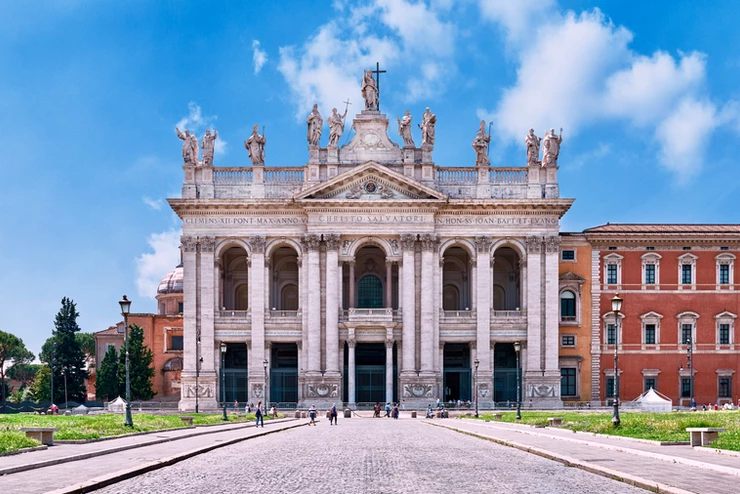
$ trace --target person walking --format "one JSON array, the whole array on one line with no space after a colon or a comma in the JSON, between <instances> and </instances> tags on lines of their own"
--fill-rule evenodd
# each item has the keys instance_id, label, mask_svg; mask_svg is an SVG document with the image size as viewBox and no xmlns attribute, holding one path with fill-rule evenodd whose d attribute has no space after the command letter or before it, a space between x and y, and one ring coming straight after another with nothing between
<instances>
[{"instance_id":1,"label":"person walking","mask_svg":"<svg viewBox=\"0 0 740 494\"><path fill-rule=\"evenodd\" d=\"M260 402L257 402L257 409L254 413L255 417L257 417L257 422L254 427L259 427L261 423L264 430L265 426L265 418L262 412L262 401L258 401Z\"/></svg>"},{"instance_id":2,"label":"person walking","mask_svg":"<svg viewBox=\"0 0 740 494\"><path fill-rule=\"evenodd\" d=\"M309 414L310 420L309 425L316 425L316 417L317 411L315 407L316 406L312 404L309 410Z\"/></svg>"},{"instance_id":3,"label":"person walking","mask_svg":"<svg viewBox=\"0 0 740 494\"><path fill-rule=\"evenodd\" d=\"M387 402L385 406L386 418L390 418L391 414L391 408L390 403Z\"/></svg>"},{"instance_id":4,"label":"person walking","mask_svg":"<svg viewBox=\"0 0 740 494\"><path fill-rule=\"evenodd\" d=\"M337 419L338 419L336 404L334 403L331 408L330 415L330 425L332 425L332 420L334 425L338 425Z\"/></svg>"}]
</instances>

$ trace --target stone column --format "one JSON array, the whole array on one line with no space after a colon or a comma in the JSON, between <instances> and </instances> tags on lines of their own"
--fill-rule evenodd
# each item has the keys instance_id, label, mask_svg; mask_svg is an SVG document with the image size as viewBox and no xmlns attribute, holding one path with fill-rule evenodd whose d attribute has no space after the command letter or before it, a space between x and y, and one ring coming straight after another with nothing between
<instances>
[{"instance_id":1,"label":"stone column","mask_svg":"<svg viewBox=\"0 0 740 494\"><path fill-rule=\"evenodd\" d=\"M309 374L320 375L321 370L320 366L321 362L321 299L319 251L321 239L319 235L313 234L305 234L302 240L308 252L307 269L307 278L308 328L307 371Z\"/></svg>"},{"instance_id":2,"label":"stone column","mask_svg":"<svg viewBox=\"0 0 740 494\"><path fill-rule=\"evenodd\" d=\"M385 365L386 369L386 402L393 402L393 382L394 378L393 373L393 350L394 340L385 340L386 356L386 361Z\"/></svg>"},{"instance_id":3,"label":"stone column","mask_svg":"<svg viewBox=\"0 0 740 494\"><path fill-rule=\"evenodd\" d=\"M266 239L262 236L252 236L248 240L251 249L249 273L250 293L251 297L249 304L251 314L252 340L252 351L249 360L248 380L250 389L249 400L254 401L264 400L266 391L264 388L265 376L263 361L266 357L265 352L265 324L264 313L266 289L265 284L265 259L264 255Z\"/></svg>"},{"instance_id":4,"label":"stone column","mask_svg":"<svg viewBox=\"0 0 740 494\"><path fill-rule=\"evenodd\" d=\"M297 391L298 391L298 403L301 404L304 398L303 389L303 379L301 374L302 364L303 366L302 348L303 346L301 341L296 342L297 346L297 364L299 375L299 379Z\"/></svg>"},{"instance_id":5,"label":"stone column","mask_svg":"<svg viewBox=\"0 0 740 494\"><path fill-rule=\"evenodd\" d=\"M392 308L392 261L386 259L386 281L385 308Z\"/></svg>"},{"instance_id":6,"label":"stone column","mask_svg":"<svg viewBox=\"0 0 740 494\"><path fill-rule=\"evenodd\" d=\"M356 407L355 379L355 351L356 341L352 339L347 340L348 350L348 374L347 378L348 388L348 399L349 405Z\"/></svg>"},{"instance_id":7,"label":"stone column","mask_svg":"<svg viewBox=\"0 0 740 494\"><path fill-rule=\"evenodd\" d=\"M478 393L478 402L492 402L492 392L493 384L490 366L491 296L491 259L490 252L492 241L491 237L476 237L476 284L477 307L476 318L477 327L475 348L476 357L479 361L478 378L478 389L474 390Z\"/></svg>"},{"instance_id":8,"label":"stone column","mask_svg":"<svg viewBox=\"0 0 740 494\"><path fill-rule=\"evenodd\" d=\"M223 272L222 259L218 258L214 258L214 279L215 283L214 296L214 308L216 312L220 311L223 306L222 293L223 295Z\"/></svg>"},{"instance_id":9,"label":"stone column","mask_svg":"<svg viewBox=\"0 0 740 494\"><path fill-rule=\"evenodd\" d=\"M201 367L201 373L216 375L216 369L214 359L209 357L215 352L214 303L215 285L214 258L215 238L207 236L198 237L200 248L200 280L199 295L201 335L201 355L205 357Z\"/></svg>"},{"instance_id":10,"label":"stone column","mask_svg":"<svg viewBox=\"0 0 740 494\"><path fill-rule=\"evenodd\" d=\"M435 267L435 254L439 241L436 235L432 234L421 234L420 239L422 246L422 261L421 274L422 278L421 297L421 374L428 376L434 376L434 364L435 358L434 353L435 343L434 336L435 332L434 327L434 307L435 283L434 279Z\"/></svg>"},{"instance_id":11,"label":"stone column","mask_svg":"<svg viewBox=\"0 0 740 494\"><path fill-rule=\"evenodd\" d=\"M339 320L338 261L338 251L340 238L338 234L325 234L324 239L326 243L326 311L325 315L326 331L326 373L330 376L339 376L339 362L338 358L339 340L338 324Z\"/></svg>"},{"instance_id":12,"label":"stone column","mask_svg":"<svg viewBox=\"0 0 740 494\"><path fill-rule=\"evenodd\" d=\"M403 284L401 284L403 309L402 316L402 335L403 341L402 374L410 373L415 376L416 372L415 339L416 332L415 321L415 256L416 234L403 234L401 237L401 244L403 251Z\"/></svg>"},{"instance_id":13,"label":"stone column","mask_svg":"<svg viewBox=\"0 0 740 494\"><path fill-rule=\"evenodd\" d=\"M349 270L349 285L348 289L349 299L349 308L355 308L355 294L356 290L355 283L355 261L353 260L348 262Z\"/></svg>"},{"instance_id":14,"label":"stone column","mask_svg":"<svg viewBox=\"0 0 740 494\"><path fill-rule=\"evenodd\" d=\"M532 302L527 304L527 341L528 345L527 364L528 373L541 373L544 369L544 354L541 354L541 343L543 318L542 307L543 300L539 302L543 295L542 278L542 264L543 238L539 236L533 236L526 239L527 251L527 300Z\"/></svg>"},{"instance_id":15,"label":"stone column","mask_svg":"<svg viewBox=\"0 0 740 494\"><path fill-rule=\"evenodd\" d=\"M181 399L179 403L179 409L185 411L195 410L195 381L198 350L198 339L196 319L197 289L196 267L197 249L197 237L191 236L181 236L181 242L183 253L183 304L184 308L183 325L184 342L183 369L181 376Z\"/></svg>"}]
</instances>

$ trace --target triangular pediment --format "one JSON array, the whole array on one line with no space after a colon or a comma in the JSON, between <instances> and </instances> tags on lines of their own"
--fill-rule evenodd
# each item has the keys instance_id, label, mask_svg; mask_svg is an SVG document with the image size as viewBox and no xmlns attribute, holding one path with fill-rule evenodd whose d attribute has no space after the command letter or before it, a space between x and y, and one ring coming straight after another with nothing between
<instances>
[{"instance_id":1,"label":"triangular pediment","mask_svg":"<svg viewBox=\"0 0 740 494\"><path fill-rule=\"evenodd\" d=\"M391 170L386 167L375 162L371 161L353 168L329 180L320 183L299 192L295 195L295 200L338 200L347 201L355 200L359 201L432 200L447 200L445 194L404 175Z\"/></svg>"},{"instance_id":2,"label":"triangular pediment","mask_svg":"<svg viewBox=\"0 0 740 494\"><path fill-rule=\"evenodd\" d=\"M560 276L559 279L562 282L575 282L580 284L585 283L586 280L580 276L572 272L568 271Z\"/></svg>"}]
</instances>

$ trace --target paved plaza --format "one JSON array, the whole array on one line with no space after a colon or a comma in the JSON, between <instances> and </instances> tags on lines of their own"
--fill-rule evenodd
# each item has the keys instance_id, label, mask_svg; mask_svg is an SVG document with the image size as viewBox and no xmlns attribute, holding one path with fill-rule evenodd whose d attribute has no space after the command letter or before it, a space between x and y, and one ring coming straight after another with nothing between
<instances>
[{"instance_id":1,"label":"paved plaza","mask_svg":"<svg viewBox=\"0 0 740 494\"><path fill-rule=\"evenodd\" d=\"M238 492L290 493L303 492L332 493L407 493L441 492L572 493L597 492L619 493L646 492L640 489L505 446L426 424L419 420L365 419L340 420L339 426L330 426L325 419L314 427L306 426L237 443L110 486L98 492L113 493L141 493L164 492L191 493L214 492Z\"/></svg>"}]
</instances>

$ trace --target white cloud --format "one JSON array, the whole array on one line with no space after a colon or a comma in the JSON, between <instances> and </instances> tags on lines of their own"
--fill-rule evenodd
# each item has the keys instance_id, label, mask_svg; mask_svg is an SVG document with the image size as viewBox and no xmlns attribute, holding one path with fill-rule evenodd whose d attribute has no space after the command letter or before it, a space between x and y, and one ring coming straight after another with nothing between
<instances>
[{"instance_id":1,"label":"white cloud","mask_svg":"<svg viewBox=\"0 0 740 494\"><path fill-rule=\"evenodd\" d=\"M183 132L186 128L197 135L201 139L206 129L215 129L215 123L218 117L214 115L210 116L204 116L200 107L196 102L192 101L188 103L188 115L180 119L175 126ZM227 143L220 134L215 142L214 154L219 155L225 154L227 149Z\"/></svg>"},{"instance_id":2,"label":"white cloud","mask_svg":"<svg viewBox=\"0 0 740 494\"><path fill-rule=\"evenodd\" d=\"M144 196L143 198L142 196L142 201L149 207L154 210L159 211L162 209L163 204L163 200L161 199L153 199L146 196Z\"/></svg>"},{"instance_id":3,"label":"white cloud","mask_svg":"<svg viewBox=\"0 0 740 494\"><path fill-rule=\"evenodd\" d=\"M136 283L139 295L143 297L155 298L158 286L164 276L172 270L179 263L180 231L171 230L163 233L154 233L149 236L148 242L153 252L143 254L135 259L136 271Z\"/></svg>"},{"instance_id":4,"label":"white cloud","mask_svg":"<svg viewBox=\"0 0 740 494\"><path fill-rule=\"evenodd\" d=\"M267 61L268 57L266 52L260 48L260 42L257 40L253 40L252 43L253 55L254 71L255 75L259 73L264 65Z\"/></svg>"},{"instance_id":5,"label":"white cloud","mask_svg":"<svg viewBox=\"0 0 740 494\"><path fill-rule=\"evenodd\" d=\"M545 19L547 14L559 18L560 15L555 4L555 0L478 0L479 7L484 18L502 25L510 42L519 42L528 34L533 32L537 23Z\"/></svg>"}]
</instances>

